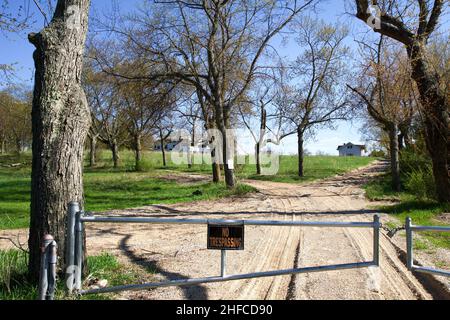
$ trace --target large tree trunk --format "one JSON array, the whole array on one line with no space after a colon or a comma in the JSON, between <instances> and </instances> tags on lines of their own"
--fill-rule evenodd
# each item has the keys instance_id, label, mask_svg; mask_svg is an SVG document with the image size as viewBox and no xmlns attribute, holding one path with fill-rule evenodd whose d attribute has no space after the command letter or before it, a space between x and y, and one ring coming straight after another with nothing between
<instances>
[{"instance_id":1,"label":"large tree trunk","mask_svg":"<svg viewBox=\"0 0 450 320\"><path fill-rule=\"evenodd\" d=\"M31 195L31 209L29 243L29 274L34 279L38 279L41 253L41 242L44 235L49 234L53 235L58 243L60 260L64 265L65 231L67 206L70 201L78 201L83 204L83 154L85 141L90 125L90 112L81 83L81 78L85 40L88 27L89 0L59 0L51 24L37 34L29 34L29 41L35 45L34 59L36 69L32 113L33 150Z\"/></svg>"},{"instance_id":2,"label":"large tree trunk","mask_svg":"<svg viewBox=\"0 0 450 320\"><path fill-rule=\"evenodd\" d=\"M255 151L256 163L256 167L257 175L261 175L261 169L260 152L260 144L258 141L255 146Z\"/></svg>"},{"instance_id":3,"label":"large tree trunk","mask_svg":"<svg viewBox=\"0 0 450 320\"><path fill-rule=\"evenodd\" d=\"M445 1L435 1L432 13L429 18L425 17L428 21L426 29L420 28L422 32L412 37L401 23L393 28L391 23L386 23L387 19L392 17L382 15L381 22L385 22L377 32L388 36L401 42L406 46L408 55L412 68L412 77L417 84L420 95L420 100L423 110L426 138L427 149L431 156L433 164L433 172L435 180L438 199L441 202L450 202L450 175L449 171L450 153L450 126L449 111L450 107L446 97L446 93L439 87L439 76L428 64L427 52L426 51L428 39L438 23L439 18L444 16L442 9L445 5ZM357 17L366 22L370 16L367 0L355 0L357 7Z\"/></svg>"},{"instance_id":4,"label":"large tree trunk","mask_svg":"<svg viewBox=\"0 0 450 320\"><path fill-rule=\"evenodd\" d=\"M298 130L297 134L298 138L298 173L299 177L304 177L304 135L302 131L303 130Z\"/></svg>"},{"instance_id":5,"label":"large tree trunk","mask_svg":"<svg viewBox=\"0 0 450 320\"><path fill-rule=\"evenodd\" d=\"M441 202L450 202L450 196L449 151L450 126L449 113L450 107L446 98L439 86L438 77L427 64L427 60L425 52L425 43L417 43L407 50L410 58L413 71L412 76L417 84L420 95L420 100L424 109L423 113L425 117L425 132L427 148L431 156L433 165L433 172L435 180L438 199Z\"/></svg>"},{"instance_id":6,"label":"large tree trunk","mask_svg":"<svg viewBox=\"0 0 450 320\"><path fill-rule=\"evenodd\" d=\"M162 142L162 152L163 166L166 167L167 165L166 155L164 142Z\"/></svg>"},{"instance_id":7,"label":"large tree trunk","mask_svg":"<svg viewBox=\"0 0 450 320\"><path fill-rule=\"evenodd\" d=\"M260 154L261 146L263 142L267 125L267 113L265 109L262 101L261 101L260 130L259 136L259 140L256 144L256 164L257 174L261 176L261 163Z\"/></svg>"},{"instance_id":8,"label":"large tree trunk","mask_svg":"<svg viewBox=\"0 0 450 320\"><path fill-rule=\"evenodd\" d=\"M399 154L398 126L396 124L392 124L388 129L389 133L390 147L390 160L391 166L392 182L392 186L393 190L399 192L401 189L400 175Z\"/></svg>"},{"instance_id":9,"label":"large tree trunk","mask_svg":"<svg viewBox=\"0 0 450 320\"><path fill-rule=\"evenodd\" d=\"M188 168L192 168L193 164L194 154L192 150L193 150L193 148L192 143L189 147L187 156L188 164Z\"/></svg>"},{"instance_id":10,"label":"large tree trunk","mask_svg":"<svg viewBox=\"0 0 450 320\"><path fill-rule=\"evenodd\" d=\"M111 145L111 149L113 161L113 165L116 170L118 168L120 163L120 159L119 148L117 142L113 141Z\"/></svg>"},{"instance_id":11,"label":"large tree trunk","mask_svg":"<svg viewBox=\"0 0 450 320\"><path fill-rule=\"evenodd\" d=\"M234 165L234 138L231 133L231 131L229 135L226 128L229 128L229 108L219 107L216 108L216 122L220 132L222 136L222 153L223 167L225 179L226 186L229 188L234 188L235 184Z\"/></svg>"},{"instance_id":12,"label":"large tree trunk","mask_svg":"<svg viewBox=\"0 0 450 320\"><path fill-rule=\"evenodd\" d=\"M135 137L134 145L135 149L135 166L136 170L140 170L140 165L142 158L142 151L141 136L140 134L136 134Z\"/></svg>"},{"instance_id":13,"label":"large tree trunk","mask_svg":"<svg viewBox=\"0 0 450 320\"><path fill-rule=\"evenodd\" d=\"M222 128L221 132L223 137L223 151L222 149L224 163L223 167L224 169L225 181L227 188L232 188L235 186L234 165L234 149L233 140L231 136L227 138L227 133L225 129Z\"/></svg>"},{"instance_id":14,"label":"large tree trunk","mask_svg":"<svg viewBox=\"0 0 450 320\"><path fill-rule=\"evenodd\" d=\"M216 162L218 161L213 161L212 164L212 168L213 182L215 183L219 183L221 178L221 174L220 165Z\"/></svg>"},{"instance_id":15,"label":"large tree trunk","mask_svg":"<svg viewBox=\"0 0 450 320\"><path fill-rule=\"evenodd\" d=\"M194 119L193 121L193 128L191 138L191 142L190 146L193 147L189 149L188 154L188 168L192 168L192 167L194 160L194 156L195 156L193 151L195 147L195 137L196 139L195 132L195 125L196 121Z\"/></svg>"},{"instance_id":16,"label":"large tree trunk","mask_svg":"<svg viewBox=\"0 0 450 320\"><path fill-rule=\"evenodd\" d=\"M160 135L161 147L163 163L163 166L166 167L167 165L166 157L164 136L162 130L160 130Z\"/></svg>"},{"instance_id":17,"label":"large tree trunk","mask_svg":"<svg viewBox=\"0 0 450 320\"><path fill-rule=\"evenodd\" d=\"M98 136L93 134L90 137L90 167L92 168L96 166L96 156L97 144L97 140Z\"/></svg>"},{"instance_id":18,"label":"large tree trunk","mask_svg":"<svg viewBox=\"0 0 450 320\"><path fill-rule=\"evenodd\" d=\"M16 144L16 150L17 154L20 154L22 151L22 141L18 138L15 140Z\"/></svg>"},{"instance_id":19,"label":"large tree trunk","mask_svg":"<svg viewBox=\"0 0 450 320\"><path fill-rule=\"evenodd\" d=\"M214 147L211 151L212 171L213 179L213 183L219 183L221 178L221 171L219 159L218 154L218 152ZM211 137L212 141L216 138L215 137Z\"/></svg>"},{"instance_id":20,"label":"large tree trunk","mask_svg":"<svg viewBox=\"0 0 450 320\"><path fill-rule=\"evenodd\" d=\"M219 155L220 153L215 148L211 148L211 154L210 152L212 164L212 169L213 183L219 183L221 178L221 170L220 166ZM210 121L207 125L207 129L215 129L214 125L212 121ZM215 141L216 137L212 136L209 136L210 141L210 145L213 146Z\"/></svg>"}]
</instances>

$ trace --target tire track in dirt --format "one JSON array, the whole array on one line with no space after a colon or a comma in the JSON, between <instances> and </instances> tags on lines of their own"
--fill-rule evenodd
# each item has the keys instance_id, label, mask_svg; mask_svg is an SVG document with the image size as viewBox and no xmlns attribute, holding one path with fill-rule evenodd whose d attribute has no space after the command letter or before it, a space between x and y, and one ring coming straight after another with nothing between
<instances>
[{"instance_id":1,"label":"tire track in dirt","mask_svg":"<svg viewBox=\"0 0 450 320\"><path fill-rule=\"evenodd\" d=\"M429 294L422 290L420 285L414 277L408 277L409 273L401 262L392 258L392 255L396 256L395 252L387 252L391 246L389 240L384 236L380 234L380 258L381 268L369 268L365 269L368 276L367 280L368 286L370 290L377 293L382 298L394 299L396 297L402 297L402 299L416 299L414 298L424 299L431 298ZM344 229L345 233L352 242L353 246L360 254L360 258L366 261L370 261L373 256L373 233L367 235L367 232L360 229ZM347 206L352 206L348 197L340 196L347 202ZM382 282L386 284L389 289L381 290ZM349 194L354 194L349 187L344 193ZM385 291L392 291L388 297ZM352 220L356 221L360 220L357 216ZM400 276L402 280L397 279L396 276Z\"/></svg>"},{"instance_id":2,"label":"tire track in dirt","mask_svg":"<svg viewBox=\"0 0 450 320\"><path fill-rule=\"evenodd\" d=\"M410 274L399 260L391 245L385 238L381 237L380 255L381 259L381 268L372 268L294 275L294 283L297 288L295 298L300 299L428 299L432 298L416 279ZM367 205L360 187L363 181L358 181L358 175L370 178L370 170L366 168L352 173L353 177L344 176L294 188L287 188L280 186L274 193L277 198L286 197L293 200L291 206L296 208L303 207L305 220L359 221L373 221L373 214L364 214ZM368 229L359 229L303 228L302 243L298 244L301 251L298 259L302 266L368 261L372 260L373 242L372 232ZM294 196L292 190L299 194L310 194L307 198ZM352 181L350 185L345 184L346 180ZM272 184L272 190L276 190L276 185ZM254 187L260 187L255 182ZM292 292L288 295L293 298ZM270 196L266 189L266 194Z\"/></svg>"}]
</instances>

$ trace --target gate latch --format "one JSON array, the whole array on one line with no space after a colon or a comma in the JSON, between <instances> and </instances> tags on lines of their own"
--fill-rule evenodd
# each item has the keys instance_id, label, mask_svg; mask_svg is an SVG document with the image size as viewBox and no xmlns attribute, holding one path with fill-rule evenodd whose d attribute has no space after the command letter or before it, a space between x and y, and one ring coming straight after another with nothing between
<instances>
[{"instance_id":1,"label":"gate latch","mask_svg":"<svg viewBox=\"0 0 450 320\"><path fill-rule=\"evenodd\" d=\"M382 230L383 228L386 232L387 230L387 235L389 238L393 238L396 234L398 232L402 230L404 230L406 229L405 226L398 227L396 228L392 228L392 229L382 226Z\"/></svg>"}]
</instances>

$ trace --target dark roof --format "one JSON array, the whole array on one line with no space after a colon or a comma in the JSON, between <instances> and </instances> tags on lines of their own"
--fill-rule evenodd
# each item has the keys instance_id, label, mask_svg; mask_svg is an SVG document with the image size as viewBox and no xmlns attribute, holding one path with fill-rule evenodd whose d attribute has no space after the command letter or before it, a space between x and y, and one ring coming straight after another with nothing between
<instances>
[{"instance_id":1,"label":"dark roof","mask_svg":"<svg viewBox=\"0 0 450 320\"><path fill-rule=\"evenodd\" d=\"M339 150L339 149L350 145L362 148L362 149L366 149L366 147L367 146L363 145L354 144L350 142L339 146L338 146L337 150Z\"/></svg>"}]
</instances>

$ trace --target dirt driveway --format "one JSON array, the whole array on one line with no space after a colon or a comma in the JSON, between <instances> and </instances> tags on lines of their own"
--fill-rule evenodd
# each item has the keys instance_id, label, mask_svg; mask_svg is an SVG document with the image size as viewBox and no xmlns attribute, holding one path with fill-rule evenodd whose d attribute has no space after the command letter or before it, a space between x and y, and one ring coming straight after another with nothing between
<instances>
[{"instance_id":1,"label":"dirt driveway","mask_svg":"<svg viewBox=\"0 0 450 320\"><path fill-rule=\"evenodd\" d=\"M261 192L243 197L165 206L150 206L138 209L113 212L118 215L190 218L218 218L290 220L372 221L375 211L370 210L361 187L365 181L385 170L385 162L376 162L371 165L346 174L317 182L300 185L254 181L244 181L257 188ZM432 297L416 278L406 268L399 258L396 249L383 234L380 243L381 268L358 269L245 280L178 288L160 288L146 291L121 293L120 297L126 299L431 299ZM97 224L88 226L88 246L89 254L112 252L131 267L141 267L150 268L159 272L155 280L214 276L220 274L220 252L206 250L206 226L167 226ZM370 261L372 257L372 233L370 229L358 229L279 227L246 227L245 251L229 252L227 270L230 275L250 272L362 261Z\"/></svg>"}]
</instances>

